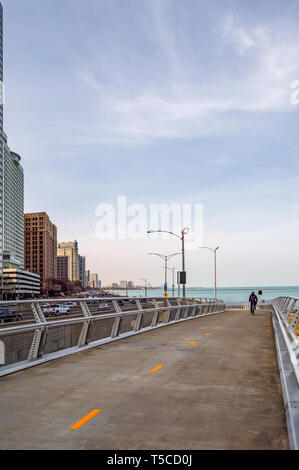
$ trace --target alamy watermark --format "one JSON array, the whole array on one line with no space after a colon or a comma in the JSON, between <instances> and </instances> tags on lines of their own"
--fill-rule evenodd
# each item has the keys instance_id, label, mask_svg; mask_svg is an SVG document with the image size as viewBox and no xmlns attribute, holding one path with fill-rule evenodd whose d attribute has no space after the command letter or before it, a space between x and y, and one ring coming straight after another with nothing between
<instances>
[{"instance_id":1,"label":"alamy watermark","mask_svg":"<svg viewBox=\"0 0 299 470\"><path fill-rule=\"evenodd\" d=\"M186 235L185 244L186 249L196 249L203 243L203 204L181 204L177 203L167 204L149 204L147 205L138 203L128 204L127 196L118 196L117 200L115 204L103 203L98 205L95 211L95 215L98 219L95 230L96 237L101 240L136 240L155 239L173 239L173 236L167 232L172 232L180 236L183 228L189 228L188 234ZM150 230L154 231L150 236L147 232ZM160 233L157 233L158 230L164 230Z\"/></svg>"},{"instance_id":2,"label":"alamy watermark","mask_svg":"<svg viewBox=\"0 0 299 470\"><path fill-rule=\"evenodd\" d=\"M291 99L290 97L291 103L291 104L295 105L299 104L299 80L294 80L291 82L290 89L291 87L294 91L291 94Z\"/></svg>"}]
</instances>

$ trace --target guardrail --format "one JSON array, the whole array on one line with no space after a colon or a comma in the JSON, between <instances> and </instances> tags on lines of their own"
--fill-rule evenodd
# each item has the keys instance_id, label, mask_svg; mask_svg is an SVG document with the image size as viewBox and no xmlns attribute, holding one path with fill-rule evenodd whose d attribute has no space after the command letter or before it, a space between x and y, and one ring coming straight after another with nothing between
<instances>
[{"instance_id":1,"label":"guardrail","mask_svg":"<svg viewBox=\"0 0 299 470\"><path fill-rule=\"evenodd\" d=\"M225 304L226 308L229 309L250 309L250 304L249 302L233 301L226 301Z\"/></svg>"},{"instance_id":2,"label":"guardrail","mask_svg":"<svg viewBox=\"0 0 299 470\"><path fill-rule=\"evenodd\" d=\"M274 312L276 315L283 334L293 367L298 386L299 387L299 312L299 298L291 297L280 297L264 304L259 304L259 309L267 310L272 307Z\"/></svg>"},{"instance_id":3,"label":"guardrail","mask_svg":"<svg viewBox=\"0 0 299 470\"><path fill-rule=\"evenodd\" d=\"M183 299L173 298L166 299L156 298L113 298L95 299L101 302L110 302L114 309L114 313L91 313L89 303L92 299L80 299L51 299L47 300L0 302L0 306L4 304L9 306L16 305L30 305L35 321L29 324L20 322L17 326L11 326L0 328L0 376L6 375L28 367L94 347L132 335L179 322L225 311L225 302L202 299L188 298ZM77 302L81 309L81 316L51 320L45 318L41 305L46 303L61 304L67 302ZM133 307L133 309L124 311L123 308Z\"/></svg>"},{"instance_id":4,"label":"guardrail","mask_svg":"<svg viewBox=\"0 0 299 470\"><path fill-rule=\"evenodd\" d=\"M272 311L273 315L272 319L275 336L275 340L283 394L290 445L291 449L299 450L299 416L298 412L299 404L299 308L299 298L291 297L280 297L273 300L258 305L259 309Z\"/></svg>"}]
</instances>

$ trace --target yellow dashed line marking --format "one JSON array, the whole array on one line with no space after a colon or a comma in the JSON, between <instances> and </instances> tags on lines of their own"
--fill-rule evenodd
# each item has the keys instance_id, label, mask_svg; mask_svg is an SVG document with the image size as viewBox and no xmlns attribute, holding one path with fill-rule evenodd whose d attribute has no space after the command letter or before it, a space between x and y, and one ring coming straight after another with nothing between
<instances>
[{"instance_id":1,"label":"yellow dashed line marking","mask_svg":"<svg viewBox=\"0 0 299 470\"><path fill-rule=\"evenodd\" d=\"M210 334L211 333L206 333L205 336L209 336Z\"/></svg>"},{"instance_id":2,"label":"yellow dashed line marking","mask_svg":"<svg viewBox=\"0 0 299 470\"><path fill-rule=\"evenodd\" d=\"M155 368L151 370L151 372L155 372L164 367L163 365L160 365Z\"/></svg>"},{"instance_id":3,"label":"yellow dashed line marking","mask_svg":"<svg viewBox=\"0 0 299 470\"><path fill-rule=\"evenodd\" d=\"M190 346L194 346L197 342L196 341L191 343L190 342Z\"/></svg>"},{"instance_id":4,"label":"yellow dashed line marking","mask_svg":"<svg viewBox=\"0 0 299 470\"><path fill-rule=\"evenodd\" d=\"M101 412L101 410L94 410L88 414L87 415L72 426L71 425L70 429L78 429L82 426L87 422L97 415L97 414Z\"/></svg>"}]
</instances>

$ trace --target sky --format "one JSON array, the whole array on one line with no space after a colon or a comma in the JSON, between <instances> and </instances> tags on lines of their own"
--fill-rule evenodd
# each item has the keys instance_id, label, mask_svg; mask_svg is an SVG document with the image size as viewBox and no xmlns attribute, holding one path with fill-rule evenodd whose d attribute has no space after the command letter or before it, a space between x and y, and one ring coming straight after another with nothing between
<instances>
[{"instance_id":1,"label":"sky","mask_svg":"<svg viewBox=\"0 0 299 470\"><path fill-rule=\"evenodd\" d=\"M299 35L298 24L299 5L297 1L270 1L187 0L2 0L4 12L4 80L5 94L4 125L10 148L21 155L25 176L25 212L46 211L58 230L58 241L78 240L80 254L86 256L88 270L98 273L104 284L124 280L139 282L143 277L156 286L163 282L163 261L149 252L168 254L180 251L180 240L172 236L162 240L149 235L139 239L124 238L102 239L97 228L103 213L98 209L108 204L117 211L118 197L123 196L133 211L126 216L127 225L142 206L148 212L151 204L202 206L203 216L199 221L202 234L197 246L220 247L217 254L218 286L298 285L299 181L298 134L299 105L292 100L292 84L299 79ZM193 247L186 249L187 280L189 286L213 286L213 253ZM168 262L170 267L181 268L181 259L178 255ZM166 228L151 226L147 219L149 229Z\"/></svg>"}]
</instances>

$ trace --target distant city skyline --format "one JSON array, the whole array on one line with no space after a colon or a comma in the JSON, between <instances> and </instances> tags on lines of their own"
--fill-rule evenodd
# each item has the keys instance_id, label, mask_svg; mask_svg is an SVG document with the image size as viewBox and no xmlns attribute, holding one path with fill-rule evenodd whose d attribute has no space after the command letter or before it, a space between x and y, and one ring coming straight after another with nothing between
<instances>
[{"instance_id":1,"label":"distant city skyline","mask_svg":"<svg viewBox=\"0 0 299 470\"><path fill-rule=\"evenodd\" d=\"M236 3L229 0L204 2L171 0L109 0L61 0L54 9L51 0L36 1L3 0L4 16L4 70L5 100L4 129L9 137L9 146L22 156L25 178L25 213L45 211L57 227L59 240L77 240L90 272L100 274L103 285L123 279L147 278L153 286L163 283L163 270L159 261L147 255L151 250L167 254L181 250L177 240L99 240L96 236L97 217L94 212L99 204L115 204L119 195L126 195L130 204L203 204L204 244L211 247L220 246L218 257L218 286L272 285L298 285L297 258L299 164L298 157L298 106L291 103L292 83L299 79L299 34L297 24L299 5L297 1L267 3L262 1ZM210 252L190 250L185 253L188 286L213 286L213 262ZM181 267L179 258L171 266Z\"/></svg>"}]
</instances>

